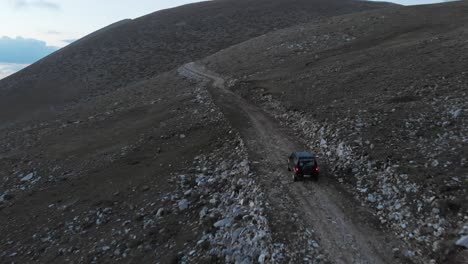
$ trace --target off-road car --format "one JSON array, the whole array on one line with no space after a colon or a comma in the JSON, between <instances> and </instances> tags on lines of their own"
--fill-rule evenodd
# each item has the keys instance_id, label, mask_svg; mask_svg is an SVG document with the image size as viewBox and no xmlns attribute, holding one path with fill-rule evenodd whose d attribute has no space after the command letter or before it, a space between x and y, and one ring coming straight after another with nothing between
<instances>
[{"instance_id":1,"label":"off-road car","mask_svg":"<svg viewBox=\"0 0 468 264\"><path fill-rule=\"evenodd\" d=\"M302 151L304 152L294 152L289 156L287 164L288 164L288 169L292 174L293 181L296 181L308 178L312 179L317 181L319 176L319 170L317 162L315 156L308 152Z\"/></svg>"}]
</instances>

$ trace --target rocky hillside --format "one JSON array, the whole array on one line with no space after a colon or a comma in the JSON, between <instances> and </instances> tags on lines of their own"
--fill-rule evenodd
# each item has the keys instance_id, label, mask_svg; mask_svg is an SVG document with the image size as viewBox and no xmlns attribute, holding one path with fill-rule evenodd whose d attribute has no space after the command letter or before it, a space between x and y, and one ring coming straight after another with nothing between
<instances>
[{"instance_id":1,"label":"rocky hillside","mask_svg":"<svg viewBox=\"0 0 468 264\"><path fill-rule=\"evenodd\" d=\"M17 120L19 116L31 117L34 111L36 118L42 114L36 111L52 112L72 102L87 100L87 96L102 94L156 75L174 68L184 63L199 59L222 49L273 30L326 17L388 6L390 4L348 0L296 0L292 1L280 0L239 0L237 1L209 1L157 12L131 21L125 20L83 38L14 75L0 82L0 119L5 120Z\"/></svg>"},{"instance_id":2,"label":"rocky hillside","mask_svg":"<svg viewBox=\"0 0 468 264\"><path fill-rule=\"evenodd\" d=\"M405 7L384 3L344 0L217 0L157 12L134 20L125 20L93 33L18 73L0 81L0 256L0 262L81 263L114 262L147 263L466 263L468 258L468 210L467 117L468 5L467 1L426 6ZM318 182L293 182L283 162L291 151L307 149L318 155L321 177Z\"/></svg>"},{"instance_id":3,"label":"rocky hillside","mask_svg":"<svg viewBox=\"0 0 468 264\"><path fill-rule=\"evenodd\" d=\"M354 191L355 197L374 210L381 224L396 234L414 249L406 254L418 258L429 256L438 263L466 261L467 251L454 245L457 240L468 234L468 164L466 158L468 149L467 102L468 75L466 68L468 59L467 2L389 9L330 18L322 23L306 24L268 34L229 48L202 60L204 65L231 79L233 89L245 98L261 106L286 127L294 129L298 136L306 140L310 148L331 166L331 176Z\"/></svg>"},{"instance_id":4,"label":"rocky hillside","mask_svg":"<svg viewBox=\"0 0 468 264\"><path fill-rule=\"evenodd\" d=\"M299 260L308 252L316 252L321 260L325 255L314 240L307 240L306 229L295 217L297 231L304 239L290 239L294 246L305 241L313 245L305 254L299 246L288 249L273 240L271 225L264 212L268 202L253 170L243 140L212 101L205 85L186 80L171 69L272 30L336 15L381 7L389 5L357 1L267 1L237 1L213 1L162 11L134 20L125 20L94 33L55 53L22 71L0 82L0 232L0 262L82 263L97 262L211 262L227 260L250 261L276 261ZM287 213L277 220L286 224L291 214Z\"/></svg>"}]
</instances>

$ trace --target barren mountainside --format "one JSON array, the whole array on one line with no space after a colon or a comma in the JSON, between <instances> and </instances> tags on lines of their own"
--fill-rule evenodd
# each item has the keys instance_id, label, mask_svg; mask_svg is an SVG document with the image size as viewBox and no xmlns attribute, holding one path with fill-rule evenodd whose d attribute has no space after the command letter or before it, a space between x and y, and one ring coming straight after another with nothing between
<instances>
[{"instance_id":1,"label":"barren mountainside","mask_svg":"<svg viewBox=\"0 0 468 264\"><path fill-rule=\"evenodd\" d=\"M292 1L243 0L239 1L208 1L156 12L131 21L125 20L77 41L18 73L0 82L0 117L4 120L15 119L20 116L30 116L32 111L45 111L62 107L67 103L84 100L90 95L103 94L113 90L172 69L183 63L202 58L224 48L270 31L326 17L387 6L390 4L348 0L296 0Z\"/></svg>"},{"instance_id":2,"label":"barren mountainside","mask_svg":"<svg viewBox=\"0 0 468 264\"><path fill-rule=\"evenodd\" d=\"M0 82L0 262L83 263L464 263L468 262L468 128L467 124L468 60L468 3L464 1L432 5L405 7L387 3L344 0L239 0L220 0L193 4L156 12L133 20L123 20L93 33ZM288 171L287 159L291 152L304 150L313 153L318 162L319 180L295 180L295 167Z\"/></svg>"},{"instance_id":3,"label":"barren mountainside","mask_svg":"<svg viewBox=\"0 0 468 264\"><path fill-rule=\"evenodd\" d=\"M386 9L331 18L324 22L297 26L268 34L229 48L202 60L203 65L230 79L231 89L272 115L285 126L293 128L300 137L307 139L308 146L333 165L332 171L337 180L354 189L356 196L373 208L381 223L397 233L404 240L419 248L421 257L427 254L442 263L451 242L459 238L460 234L466 233L468 208L467 125L468 59L467 2L449 4Z\"/></svg>"}]
</instances>

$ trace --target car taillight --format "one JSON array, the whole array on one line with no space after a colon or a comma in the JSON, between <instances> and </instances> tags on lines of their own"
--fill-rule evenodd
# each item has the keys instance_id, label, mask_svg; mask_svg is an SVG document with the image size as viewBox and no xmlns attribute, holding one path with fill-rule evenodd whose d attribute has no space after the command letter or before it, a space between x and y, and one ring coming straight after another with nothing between
<instances>
[{"instance_id":1,"label":"car taillight","mask_svg":"<svg viewBox=\"0 0 468 264\"><path fill-rule=\"evenodd\" d=\"M299 167L296 167L295 170L297 172L299 172Z\"/></svg>"},{"instance_id":2,"label":"car taillight","mask_svg":"<svg viewBox=\"0 0 468 264\"><path fill-rule=\"evenodd\" d=\"M319 172L319 168L317 166L315 169L316 172Z\"/></svg>"}]
</instances>

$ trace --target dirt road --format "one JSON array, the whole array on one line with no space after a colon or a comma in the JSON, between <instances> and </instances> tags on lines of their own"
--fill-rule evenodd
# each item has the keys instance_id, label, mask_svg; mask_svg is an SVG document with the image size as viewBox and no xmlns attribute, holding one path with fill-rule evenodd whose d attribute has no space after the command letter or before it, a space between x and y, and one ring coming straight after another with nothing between
<instances>
[{"instance_id":1,"label":"dirt road","mask_svg":"<svg viewBox=\"0 0 468 264\"><path fill-rule=\"evenodd\" d=\"M233 127L239 130L249 150L249 154L260 181L267 194L271 208L269 217L274 239L283 242L286 246L293 250L299 251L302 245L297 240L297 219L293 219L295 215L307 230L312 230L315 237L330 261L334 263L396 263L400 259L395 259L392 252L393 248L398 247L398 242L380 230L374 220L374 216L356 203L353 198L327 175L326 168L322 165L322 174L319 182L293 182L286 168L286 158L291 151L306 149L305 145L301 144L299 139L295 139L287 128L282 128L264 112L227 88L225 84L226 80L202 66L195 63L190 63L183 66L178 71L183 75L206 82L215 102L221 109Z\"/></svg>"}]
</instances>

